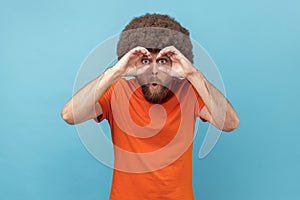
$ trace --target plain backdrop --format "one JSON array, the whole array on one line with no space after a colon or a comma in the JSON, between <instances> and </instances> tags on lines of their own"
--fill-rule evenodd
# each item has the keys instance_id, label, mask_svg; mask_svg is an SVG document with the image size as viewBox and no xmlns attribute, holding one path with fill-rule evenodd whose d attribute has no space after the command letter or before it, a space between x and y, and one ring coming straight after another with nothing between
<instances>
[{"instance_id":1,"label":"plain backdrop","mask_svg":"<svg viewBox=\"0 0 300 200\"><path fill-rule=\"evenodd\" d=\"M81 64L94 47L111 36L119 33L132 18L147 13L156 13L169 14L190 30L192 38L198 42L205 48L217 65L225 85L227 96L239 115L241 122L239 128L230 134L223 134L212 152L203 160L198 159L198 153L201 142L201 137L196 138L194 149L193 172L193 185L196 200L206 199L213 200L300 200L300 134L298 130L300 109L298 97L300 96L299 84L300 50L300 2L295 0L278 1L264 0L242 1L233 0L223 1L170 0L158 1L98 1L94 0L78 1L39 1L35 0L21 1L1 1L0 8L0 109L1 113L0 148L0 199L7 200L27 199L34 200L83 200L108 199L111 183L112 170L99 162L90 155L82 144L74 127L64 123L60 116L61 109L71 96L75 78Z\"/></svg>"}]
</instances>

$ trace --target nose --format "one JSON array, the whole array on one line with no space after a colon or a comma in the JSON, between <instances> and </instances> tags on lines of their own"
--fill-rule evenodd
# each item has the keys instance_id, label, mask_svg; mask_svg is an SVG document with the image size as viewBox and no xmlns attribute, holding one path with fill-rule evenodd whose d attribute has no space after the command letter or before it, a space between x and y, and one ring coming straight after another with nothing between
<instances>
[{"instance_id":1,"label":"nose","mask_svg":"<svg viewBox=\"0 0 300 200\"><path fill-rule=\"evenodd\" d=\"M154 64L152 67L152 75L155 75L155 77L158 73L158 69L156 65Z\"/></svg>"}]
</instances>

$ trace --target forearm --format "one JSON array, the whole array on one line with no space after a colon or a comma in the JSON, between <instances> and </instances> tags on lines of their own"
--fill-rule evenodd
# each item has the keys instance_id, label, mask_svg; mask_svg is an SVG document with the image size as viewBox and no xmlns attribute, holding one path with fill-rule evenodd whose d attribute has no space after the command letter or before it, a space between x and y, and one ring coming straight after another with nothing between
<instances>
[{"instance_id":1,"label":"forearm","mask_svg":"<svg viewBox=\"0 0 300 200\"><path fill-rule=\"evenodd\" d=\"M230 131L236 128L239 124L239 120L237 115L230 103L222 93L209 82L201 72L196 70L186 78L190 81L190 82L195 88L203 100L211 118L211 122L218 128L225 131Z\"/></svg>"},{"instance_id":2,"label":"forearm","mask_svg":"<svg viewBox=\"0 0 300 200\"><path fill-rule=\"evenodd\" d=\"M62 111L62 116L65 121L70 124L77 124L85 121L89 119L97 117L97 111L102 113L102 110L100 106L97 107L97 101L105 92L111 85L121 77L121 73L113 67L107 70L101 75L92 81L87 84L76 93L67 103L64 107Z\"/></svg>"}]
</instances>

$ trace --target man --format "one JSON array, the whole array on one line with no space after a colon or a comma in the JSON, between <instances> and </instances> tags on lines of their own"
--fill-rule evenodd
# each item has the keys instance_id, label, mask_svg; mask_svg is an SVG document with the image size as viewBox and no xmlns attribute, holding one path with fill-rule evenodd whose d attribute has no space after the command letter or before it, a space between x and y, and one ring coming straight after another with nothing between
<instances>
[{"instance_id":1,"label":"man","mask_svg":"<svg viewBox=\"0 0 300 200\"><path fill-rule=\"evenodd\" d=\"M192 185L192 146L196 116L212 124L221 130L229 132L237 128L239 124L239 118L229 102L193 65L192 45L189 36L189 32L176 21L167 15L153 14L147 14L140 17L134 18L123 30L117 47L118 61L114 66L108 69L100 76L86 85L72 97L62 110L62 117L68 124L77 124L93 118L99 123L104 119L108 120L111 129L115 156L113 180L110 198L112 200L155 199L186 200L194 199ZM129 80L124 77L130 77L135 77Z\"/></svg>"}]
</instances>

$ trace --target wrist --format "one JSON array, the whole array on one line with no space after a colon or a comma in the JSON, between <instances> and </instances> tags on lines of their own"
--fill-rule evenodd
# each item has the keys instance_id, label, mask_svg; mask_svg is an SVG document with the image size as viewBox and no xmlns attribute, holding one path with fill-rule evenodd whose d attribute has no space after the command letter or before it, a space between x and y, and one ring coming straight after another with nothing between
<instances>
[{"instance_id":1,"label":"wrist","mask_svg":"<svg viewBox=\"0 0 300 200\"><path fill-rule=\"evenodd\" d=\"M199 81L203 82L203 84L206 80L205 76L198 70L196 68L195 71L194 71L189 74L190 75L185 78L192 83L199 83Z\"/></svg>"},{"instance_id":2,"label":"wrist","mask_svg":"<svg viewBox=\"0 0 300 200\"><path fill-rule=\"evenodd\" d=\"M104 72L104 76L109 77L113 80L117 80L123 76L123 75L122 71L117 68L114 66L110 68L109 68Z\"/></svg>"},{"instance_id":3,"label":"wrist","mask_svg":"<svg viewBox=\"0 0 300 200\"><path fill-rule=\"evenodd\" d=\"M199 72L196 68L192 67L186 72L185 73L185 78L188 79L192 78L193 77L197 76L198 72Z\"/></svg>"}]
</instances>

